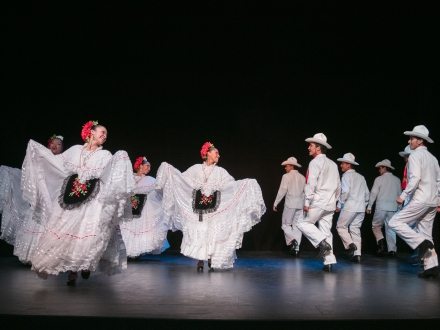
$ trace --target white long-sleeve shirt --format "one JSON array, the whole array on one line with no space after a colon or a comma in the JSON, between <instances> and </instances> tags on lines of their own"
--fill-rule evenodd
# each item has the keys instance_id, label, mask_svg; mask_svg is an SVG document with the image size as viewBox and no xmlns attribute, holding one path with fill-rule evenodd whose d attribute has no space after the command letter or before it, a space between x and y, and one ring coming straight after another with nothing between
<instances>
[{"instance_id":1,"label":"white long-sleeve shirt","mask_svg":"<svg viewBox=\"0 0 440 330\"><path fill-rule=\"evenodd\" d=\"M344 210L352 212L364 212L369 200L369 196L370 194L364 177L358 173L354 169L350 169L343 174L341 181L341 193L338 204L338 208L343 205Z\"/></svg>"},{"instance_id":2,"label":"white long-sleeve shirt","mask_svg":"<svg viewBox=\"0 0 440 330\"><path fill-rule=\"evenodd\" d=\"M337 166L333 161L327 158L325 154L321 154L317 156L310 162L308 172L308 179L305 188L305 206L310 207L315 207L329 211L335 210L337 201L340 195L340 178Z\"/></svg>"},{"instance_id":3,"label":"white long-sleeve shirt","mask_svg":"<svg viewBox=\"0 0 440 330\"><path fill-rule=\"evenodd\" d=\"M440 206L440 202L439 198L440 192L440 170L438 160L429 152L425 146L420 146L414 150L414 152L409 156L407 173L408 183L400 198L404 200L409 196L413 195L411 201L430 206Z\"/></svg>"},{"instance_id":4,"label":"white long-sleeve shirt","mask_svg":"<svg viewBox=\"0 0 440 330\"><path fill-rule=\"evenodd\" d=\"M304 205L304 197L305 177L296 170L291 170L290 172L283 175L279 190L274 203L276 207L285 195L285 207L297 209L302 209Z\"/></svg>"},{"instance_id":5,"label":"white long-sleeve shirt","mask_svg":"<svg viewBox=\"0 0 440 330\"><path fill-rule=\"evenodd\" d=\"M385 172L384 174L376 178L373 185L370 196L369 203L367 209L371 210L374 203L376 200L376 209L384 211L397 211L398 205L396 200L400 195L402 191L401 188L401 183L400 179L389 172Z\"/></svg>"}]
</instances>

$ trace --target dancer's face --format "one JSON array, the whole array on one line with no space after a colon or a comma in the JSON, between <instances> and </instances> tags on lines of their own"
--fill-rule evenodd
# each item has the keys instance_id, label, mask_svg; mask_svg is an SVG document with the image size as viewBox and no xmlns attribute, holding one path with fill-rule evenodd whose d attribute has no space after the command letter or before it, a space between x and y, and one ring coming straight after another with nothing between
<instances>
[{"instance_id":1,"label":"dancer's face","mask_svg":"<svg viewBox=\"0 0 440 330\"><path fill-rule=\"evenodd\" d=\"M151 168L151 164L149 163L144 163L146 164L141 164L139 167L139 173L142 174L146 175L146 174L150 172Z\"/></svg>"},{"instance_id":2,"label":"dancer's face","mask_svg":"<svg viewBox=\"0 0 440 330\"><path fill-rule=\"evenodd\" d=\"M320 151L320 148L316 146L316 144L312 142L309 145L308 149L309 153L309 155L313 157L317 156L319 151Z\"/></svg>"},{"instance_id":3,"label":"dancer's face","mask_svg":"<svg viewBox=\"0 0 440 330\"><path fill-rule=\"evenodd\" d=\"M219 152L217 149L213 149L207 153L207 162L210 163L218 163L220 157Z\"/></svg>"},{"instance_id":4,"label":"dancer's face","mask_svg":"<svg viewBox=\"0 0 440 330\"><path fill-rule=\"evenodd\" d=\"M91 140L92 142L96 142L99 146L100 145L104 144L107 138L107 131L105 127L104 126L100 126L94 129L96 130L91 129Z\"/></svg>"},{"instance_id":5,"label":"dancer's face","mask_svg":"<svg viewBox=\"0 0 440 330\"><path fill-rule=\"evenodd\" d=\"M423 145L423 139L417 138L419 137L410 136L410 138L408 142L411 150L415 150L418 147L422 145Z\"/></svg>"},{"instance_id":6,"label":"dancer's face","mask_svg":"<svg viewBox=\"0 0 440 330\"><path fill-rule=\"evenodd\" d=\"M343 161L340 165L340 166L342 170L342 172L345 172L351 169L351 164L344 162Z\"/></svg>"},{"instance_id":7,"label":"dancer's face","mask_svg":"<svg viewBox=\"0 0 440 330\"><path fill-rule=\"evenodd\" d=\"M62 142L60 139L56 138L52 140L50 144L50 149L54 155L58 155L59 154L63 151L63 147Z\"/></svg>"},{"instance_id":8,"label":"dancer's face","mask_svg":"<svg viewBox=\"0 0 440 330\"><path fill-rule=\"evenodd\" d=\"M294 169L294 167L293 166L288 164L289 165L285 165L285 169L286 173L288 173Z\"/></svg>"},{"instance_id":9,"label":"dancer's face","mask_svg":"<svg viewBox=\"0 0 440 330\"><path fill-rule=\"evenodd\" d=\"M386 167L382 166L379 166L379 171L380 175L382 175L387 172Z\"/></svg>"}]
</instances>

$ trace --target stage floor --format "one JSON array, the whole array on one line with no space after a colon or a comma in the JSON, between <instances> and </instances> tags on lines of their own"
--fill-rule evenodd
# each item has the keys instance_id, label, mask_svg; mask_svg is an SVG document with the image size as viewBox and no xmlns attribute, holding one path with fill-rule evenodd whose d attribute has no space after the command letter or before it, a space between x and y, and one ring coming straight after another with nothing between
<instances>
[{"instance_id":1,"label":"stage floor","mask_svg":"<svg viewBox=\"0 0 440 330\"><path fill-rule=\"evenodd\" d=\"M78 279L76 287L67 287L66 282L67 275L51 276L46 280L37 279L28 266L24 266L15 258L0 258L0 315L78 316L122 318L221 320L335 320L434 319L440 318L440 280L428 280L416 278L421 268L412 266L409 262L409 254L402 255L396 260L365 255L361 264L351 264L345 254L338 255L338 263L331 274L321 271L322 264L312 252L304 253L298 260L280 252L239 252L234 269L225 271L207 271L207 264L203 273L196 273L196 262L177 253L167 252L158 256L146 256L141 261L129 263L128 268L123 274L110 277L100 275L92 277L88 280Z\"/></svg>"}]
</instances>

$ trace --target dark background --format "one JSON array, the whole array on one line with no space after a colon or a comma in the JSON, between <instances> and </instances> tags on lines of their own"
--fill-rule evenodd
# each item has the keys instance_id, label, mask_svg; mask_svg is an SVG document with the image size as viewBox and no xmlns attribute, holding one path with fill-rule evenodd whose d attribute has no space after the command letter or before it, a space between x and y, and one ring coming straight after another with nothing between
<instances>
[{"instance_id":1,"label":"dark background","mask_svg":"<svg viewBox=\"0 0 440 330\"><path fill-rule=\"evenodd\" d=\"M428 148L435 156L439 156L437 123L439 104L439 7L437 2L423 1L293 1L264 5L254 2L196 4L167 2L152 2L141 7L124 4L117 8L77 8L29 7L11 8L2 23L5 39L2 52L1 99L2 119L0 164L19 168L25 155L26 143L31 138L44 144L53 133L64 135L66 148L81 142L80 127L88 120L97 120L108 128L109 136L104 147L113 152L122 149L128 152L132 160L139 156L146 156L152 164L152 177L163 160L183 171L200 160L199 149L206 140L214 143L221 153L220 164L236 179L255 178L261 186L268 210L260 223L244 236L243 250L286 250L281 224L282 203L275 214L271 209L284 171L281 162L291 156L297 157L304 175L310 160L305 139L323 131L332 147L327 156L334 160L351 151L360 165L356 169L365 176L370 189L378 173L374 165L387 157L396 168L395 174L401 178L405 161L397 153L403 150L409 139L401 133L420 124L426 124L435 143ZM372 216L367 215L362 228L363 252L372 252L376 246L371 227ZM181 233L169 233L172 250L180 247ZM335 251L343 251L339 235L334 231ZM408 247L399 239L399 251L409 251ZM301 248L312 249L310 243L304 238ZM436 223L434 236L438 245L439 231ZM3 255L11 251L2 243Z\"/></svg>"}]
</instances>

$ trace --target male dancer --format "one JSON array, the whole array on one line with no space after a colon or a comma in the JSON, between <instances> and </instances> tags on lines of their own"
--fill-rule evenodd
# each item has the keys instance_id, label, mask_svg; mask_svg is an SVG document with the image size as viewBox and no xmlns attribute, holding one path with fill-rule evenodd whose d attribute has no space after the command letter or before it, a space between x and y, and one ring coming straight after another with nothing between
<instances>
[{"instance_id":1,"label":"male dancer","mask_svg":"<svg viewBox=\"0 0 440 330\"><path fill-rule=\"evenodd\" d=\"M345 247L348 251L351 257L351 261L359 263L361 260L361 228L365 215L365 209L368 204L370 194L364 177L356 172L352 166L359 165L355 160L355 156L351 153L346 153L342 158L338 158L337 161L341 162L341 167L343 174L341 182L341 193L336 210L337 213L342 209L336 227L339 234Z\"/></svg>"},{"instance_id":2,"label":"male dancer","mask_svg":"<svg viewBox=\"0 0 440 330\"><path fill-rule=\"evenodd\" d=\"M382 232L382 228L385 223L385 230L388 253L391 258L395 258L397 249L396 244L396 233L389 228L389 222L396 212L398 207L396 200L402 192L400 179L393 175L391 172L394 168L389 160L387 159L377 163L375 167L379 168L380 176L375 179L366 213L371 214L372 206L376 200L376 208L372 222L372 230L378 245L377 255L382 255L385 250L385 240Z\"/></svg>"},{"instance_id":3,"label":"male dancer","mask_svg":"<svg viewBox=\"0 0 440 330\"><path fill-rule=\"evenodd\" d=\"M286 174L283 175L280 187L273 206L273 210L277 213L277 206L285 195L285 202L282 217L282 228L284 232L286 243L290 248L290 253L294 256L298 256L302 234L297 227L298 221L303 211L304 201L304 194L305 180L304 176L295 170L294 166L301 167L297 162L296 158L291 157L280 164L285 166Z\"/></svg>"},{"instance_id":4,"label":"male dancer","mask_svg":"<svg viewBox=\"0 0 440 330\"><path fill-rule=\"evenodd\" d=\"M434 247L432 235L433 224L436 213L440 211L439 203L440 169L437 159L427 150L426 144L435 142L429 136L429 131L424 125L415 126L412 131L407 131L403 133L410 136L409 142L411 150L415 150L409 157L407 174L408 178L408 183L405 189L397 200L397 203L402 204L406 200L408 196L412 196L411 200L400 212L396 213L390 221L389 226L393 230L409 245L414 249L419 248L418 254L415 258L415 263L424 260L424 271L418 275L421 278L439 278L438 259ZM411 229L407 224L416 221L418 232Z\"/></svg>"},{"instance_id":5,"label":"male dancer","mask_svg":"<svg viewBox=\"0 0 440 330\"><path fill-rule=\"evenodd\" d=\"M315 158L310 162L306 177L304 215L300 220L298 224L298 228L310 241L316 247L320 246L320 253L318 257L322 256L324 259L324 266L322 270L332 272L332 264L337 262L332 250L333 238L331 231L333 214L336 208L336 202L339 198L340 194L340 179L337 165L332 161L326 157L327 150L331 148L324 134L319 133L310 138L304 140L309 143L309 155ZM318 222L318 229L314 224Z\"/></svg>"}]
</instances>

